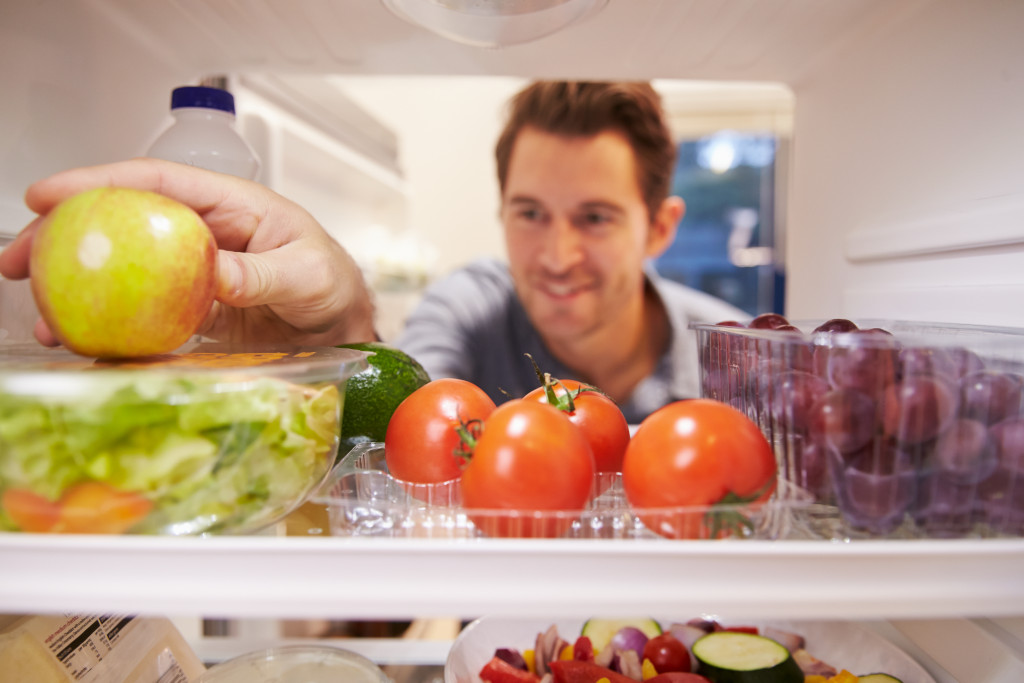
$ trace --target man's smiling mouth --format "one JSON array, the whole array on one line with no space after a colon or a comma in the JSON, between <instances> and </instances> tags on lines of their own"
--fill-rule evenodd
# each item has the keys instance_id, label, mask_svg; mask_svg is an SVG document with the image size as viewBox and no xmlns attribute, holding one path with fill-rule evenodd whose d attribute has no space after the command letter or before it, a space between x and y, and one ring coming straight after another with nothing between
<instances>
[{"instance_id":1,"label":"man's smiling mouth","mask_svg":"<svg viewBox=\"0 0 1024 683\"><path fill-rule=\"evenodd\" d=\"M539 283L538 287L541 291L549 296L556 298L570 298L583 292L590 288L588 285L576 283L566 283L554 282L549 280Z\"/></svg>"}]
</instances>

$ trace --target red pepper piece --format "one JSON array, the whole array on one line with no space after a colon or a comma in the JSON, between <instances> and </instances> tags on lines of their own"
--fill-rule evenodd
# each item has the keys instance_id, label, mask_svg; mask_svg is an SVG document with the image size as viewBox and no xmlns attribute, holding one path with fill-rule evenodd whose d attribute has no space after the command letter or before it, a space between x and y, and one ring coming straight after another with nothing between
<instances>
[{"instance_id":1,"label":"red pepper piece","mask_svg":"<svg viewBox=\"0 0 1024 683\"><path fill-rule=\"evenodd\" d=\"M590 662L575 660L562 660L549 663L553 675L554 683L595 683L603 678L608 679L609 683L638 683L635 680L605 667Z\"/></svg>"},{"instance_id":2,"label":"red pepper piece","mask_svg":"<svg viewBox=\"0 0 1024 683\"><path fill-rule=\"evenodd\" d=\"M493 657L483 668L479 674L481 679L490 683L539 683L539 677L534 673L517 668L499 657Z\"/></svg>"},{"instance_id":3,"label":"red pepper piece","mask_svg":"<svg viewBox=\"0 0 1024 683\"><path fill-rule=\"evenodd\" d=\"M591 639L587 636L580 636L575 642L573 648L573 659L578 661L593 662L595 658L594 648Z\"/></svg>"}]
</instances>

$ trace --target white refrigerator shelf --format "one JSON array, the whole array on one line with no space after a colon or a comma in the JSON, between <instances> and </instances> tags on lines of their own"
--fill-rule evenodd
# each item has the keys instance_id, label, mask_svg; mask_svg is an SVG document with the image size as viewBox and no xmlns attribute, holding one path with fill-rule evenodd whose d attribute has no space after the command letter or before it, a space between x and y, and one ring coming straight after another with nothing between
<instances>
[{"instance_id":1,"label":"white refrigerator shelf","mask_svg":"<svg viewBox=\"0 0 1024 683\"><path fill-rule=\"evenodd\" d=\"M510 539L465 540L247 536L235 537L61 536L0 533L0 613L115 612L233 617L328 618L393 618L477 615L587 617L598 611L607 614L669 613L802 619L890 619L936 617L1024 615L1024 539L821 542L817 541L703 541L638 543L600 540L544 540Z\"/></svg>"}]
</instances>

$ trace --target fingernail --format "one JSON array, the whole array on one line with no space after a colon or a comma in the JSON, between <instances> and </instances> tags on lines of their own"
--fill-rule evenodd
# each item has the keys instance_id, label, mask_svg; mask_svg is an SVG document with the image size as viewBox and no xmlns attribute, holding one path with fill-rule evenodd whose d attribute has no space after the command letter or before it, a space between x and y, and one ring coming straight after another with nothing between
<instances>
[{"instance_id":1,"label":"fingernail","mask_svg":"<svg viewBox=\"0 0 1024 683\"><path fill-rule=\"evenodd\" d=\"M229 301L235 297L241 289L243 276L241 266L236 255L230 252L220 251L218 255L218 298Z\"/></svg>"}]
</instances>

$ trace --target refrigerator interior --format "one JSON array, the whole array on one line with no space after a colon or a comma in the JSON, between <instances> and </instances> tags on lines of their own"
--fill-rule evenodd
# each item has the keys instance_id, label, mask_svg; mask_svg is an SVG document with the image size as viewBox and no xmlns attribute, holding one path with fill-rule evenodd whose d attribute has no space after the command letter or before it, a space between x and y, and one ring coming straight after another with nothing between
<instances>
[{"instance_id":1,"label":"refrigerator interior","mask_svg":"<svg viewBox=\"0 0 1024 683\"><path fill-rule=\"evenodd\" d=\"M786 225L787 311L792 318L864 317L1024 326L1024 58L1024 4L1016 0L792 0L615 0L584 22L532 43L491 50L456 44L403 21L374 0L281 0L138 2L131 0L43 0L0 7L0 242L11 237L33 218L20 201L29 182L60 169L138 156L167 121L167 95L174 86L223 73L238 94L240 123L268 168L264 183L344 224L404 224L409 195L395 135L321 80L325 76L500 76L514 78L642 78L779 83L793 91L794 123ZM725 547L706 550L579 548L570 543L453 545L406 542L323 544L327 539L256 538L193 544L191 561L159 539L4 539L0 612L114 609L210 617L341 618L472 617L479 613L587 616L603 595L609 612L710 609L767 617L865 619L922 660L940 683L1024 680L1024 553L1019 542L869 548L852 560L836 548ZM0 281L0 334L28 335L35 315L25 283ZM614 568L651 567L647 586L620 586ZM739 564L763 573L756 590L734 588ZM354 577L370 586L358 596L335 592L337 577ZM681 573L703 580L702 590L679 586ZM254 581L223 581L248 573Z\"/></svg>"}]
</instances>

